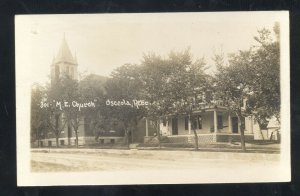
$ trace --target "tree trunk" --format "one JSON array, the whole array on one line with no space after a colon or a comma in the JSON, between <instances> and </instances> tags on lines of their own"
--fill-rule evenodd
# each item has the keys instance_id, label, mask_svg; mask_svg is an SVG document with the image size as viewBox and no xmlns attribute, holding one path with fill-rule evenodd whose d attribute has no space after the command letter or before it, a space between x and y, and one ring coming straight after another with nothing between
<instances>
[{"instance_id":1,"label":"tree trunk","mask_svg":"<svg viewBox=\"0 0 300 196\"><path fill-rule=\"evenodd\" d=\"M76 138L75 143L77 149L78 147L78 133L76 128L75 132L75 136Z\"/></svg>"},{"instance_id":2,"label":"tree trunk","mask_svg":"<svg viewBox=\"0 0 300 196\"><path fill-rule=\"evenodd\" d=\"M246 152L245 140L244 131L244 127L243 129L242 124L240 130L241 139L241 143L242 151L245 152Z\"/></svg>"},{"instance_id":3,"label":"tree trunk","mask_svg":"<svg viewBox=\"0 0 300 196\"><path fill-rule=\"evenodd\" d=\"M40 140L38 130L37 130L36 134L36 138L38 143L37 147L38 146L39 149L40 145Z\"/></svg>"},{"instance_id":4,"label":"tree trunk","mask_svg":"<svg viewBox=\"0 0 300 196\"><path fill-rule=\"evenodd\" d=\"M262 130L262 129L259 128L260 133L263 140L265 140Z\"/></svg>"},{"instance_id":5,"label":"tree trunk","mask_svg":"<svg viewBox=\"0 0 300 196\"><path fill-rule=\"evenodd\" d=\"M127 128L126 133L126 138L128 150L130 147L129 134L129 130Z\"/></svg>"},{"instance_id":6,"label":"tree trunk","mask_svg":"<svg viewBox=\"0 0 300 196\"><path fill-rule=\"evenodd\" d=\"M71 140L72 130L72 126L71 128L70 124L68 124L67 131L68 142L68 146L71 146Z\"/></svg>"},{"instance_id":7,"label":"tree trunk","mask_svg":"<svg viewBox=\"0 0 300 196\"><path fill-rule=\"evenodd\" d=\"M134 130L132 126L131 127L131 143L134 143L133 138L134 138L133 134L133 130Z\"/></svg>"},{"instance_id":8,"label":"tree trunk","mask_svg":"<svg viewBox=\"0 0 300 196\"><path fill-rule=\"evenodd\" d=\"M195 138L195 149L197 152L199 147L197 146L199 146L198 143L198 136L195 128L193 128L193 130Z\"/></svg>"},{"instance_id":9,"label":"tree trunk","mask_svg":"<svg viewBox=\"0 0 300 196\"><path fill-rule=\"evenodd\" d=\"M159 149L161 149L161 142L160 133L159 120L157 120L156 123L157 136L158 140Z\"/></svg>"},{"instance_id":10,"label":"tree trunk","mask_svg":"<svg viewBox=\"0 0 300 196\"><path fill-rule=\"evenodd\" d=\"M58 140L60 131L59 130L59 115L55 115L55 127L56 131L55 129L56 133L56 145L57 149L59 146L58 142L60 142Z\"/></svg>"},{"instance_id":11,"label":"tree trunk","mask_svg":"<svg viewBox=\"0 0 300 196\"><path fill-rule=\"evenodd\" d=\"M241 119L242 117L243 116L239 113L237 113L238 120L240 125L240 131L241 147L243 152L246 152L245 138L244 131L244 127Z\"/></svg>"},{"instance_id":12,"label":"tree trunk","mask_svg":"<svg viewBox=\"0 0 300 196\"><path fill-rule=\"evenodd\" d=\"M60 136L56 135L56 146L58 149L59 145L59 137Z\"/></svg>"},{"instance_id":13,"label":"tree trunk","mask_svg":"<svg viewBox=\"0 0 300 196\"><path fill-rule=\"evenodd\" d=\"M265 140L262 130L261 126L262 128L262 124L258 121L257 122L259 126L259 130L263 140Z\"/></svg>"},{"instance_id":14,"label":"tree trunk","mask_svg":"<svg viewBox=\"0 0 300 196\"><path fill-rule=\"evenodd\" d=\"M129 133L128 135L129 131L128 128L125 128L125 142L128 149L129 149Z\"/></svg>"},{"instance_id":15,"label":"tree trunk","mask_svg":"<svg viewBox=\"0 0 300 196\"><path fill-rule=\"evenodd\" d=\"M196 126L195 128L193 124L192 121L191 117L192 115L191 116L192 111L189 115L189 123L191 123L192 125L192 129L194 134L195 142L195 149L197 152L199 147L198 140L198 136L196 130Z\"/></svg>"},{"instance_id":16,"label":"tree trunk","mask_svg":"<svg viewBox=\"0 0 300 196\"><path fill-rule=\"evenodd\" d=\"M40 142L41 144L40 139L39 137L37 141L38 141L38 148L40 148L41 147Z\"/></svg>"}]
</instances>

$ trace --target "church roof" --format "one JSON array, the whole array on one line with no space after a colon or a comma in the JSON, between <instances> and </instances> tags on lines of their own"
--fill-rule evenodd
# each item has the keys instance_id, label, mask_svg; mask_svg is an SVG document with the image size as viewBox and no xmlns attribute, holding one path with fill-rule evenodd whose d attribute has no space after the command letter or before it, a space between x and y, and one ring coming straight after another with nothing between
<instances>
[{"instance_id":1,"label":"church roof","mask_svg":"<svg viewBox=\"0 0 300 196\"><path fill-rule=\"evenodd\" d=\"M57 55L53 61L55 63L61 62L65 62L73 64L77 64L77 59L73 57L73 56L70 50L66 40L64 35L64 37L59 50Z\"/></svg>"}]
</instances>

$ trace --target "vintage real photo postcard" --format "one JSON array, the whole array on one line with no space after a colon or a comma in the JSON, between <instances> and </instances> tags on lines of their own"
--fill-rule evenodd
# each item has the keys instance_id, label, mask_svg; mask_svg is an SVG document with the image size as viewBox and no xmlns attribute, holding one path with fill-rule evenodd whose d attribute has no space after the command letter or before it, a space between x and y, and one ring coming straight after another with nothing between
<instances>
[{"instance_id":1,"label":"vintage real photo postcard","mask_svg":"<svg viewBox=\"0 0 300 196\"><path fill-rule=\"evenodd\" d=\"M165 13L38 15L15 15L17 154L17 181L19 186L84 185L137 184L223 183L266 182L289 182L291 177L290 159L289 16L287 11L266 12Z\"/></svg>"}]
</instances>

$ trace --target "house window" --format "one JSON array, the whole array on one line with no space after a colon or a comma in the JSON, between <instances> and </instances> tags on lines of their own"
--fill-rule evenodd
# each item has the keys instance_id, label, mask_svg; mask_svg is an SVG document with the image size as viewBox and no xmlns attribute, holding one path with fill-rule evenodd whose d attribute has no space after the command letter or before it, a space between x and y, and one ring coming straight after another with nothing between
<instances>
[{"instance_id":1,"label":"house window","mask_svg":"<svg viewBox=\"0 0 300 196\"><path fill-rule=\"evenodd\" d=\"M198 129L202 129L202 118L199 114L197 117L198 125Z\"/></svg>"},{"instance_id":2,"label":"house window","mask_svg":"<svg viewBox=\"0 0 300 196\"><path fill-rule=\"evenodd\" d=\"M198 129L198 127L197 124L198 126L197 118L195 117L193 117L192 123L193 129Z\"/></svg>"},{"instance_id":3,"label":"house window","mask_svg":"<svg viewBox=\"0 0 300 196\"><path fill-rule=\"evenodd\" d=\"M223 120L222 115L218 115L217 118L217 124L218 122L217 127L219 129L223 129Z\"/></svg>"},{"instance_id":4,"label":"house window","mask_svg":"<svg viewBox=\"0 0 300 196\"><path fill-rule=\"evenodd\" d=\"M188 125L189 117L187 115L185 118L185 130L188 130Z\"/></svg>"},{"instance_id":5,"label":"house window","mask_svg":"<svg viewBox=\"0 0 300 196\"><path fill-rule=\"evenodd\" d=\"M198 116L193 116L192 121L192 125L194 129L202 129L202 119L201 115L196 115Z\"/></svg>"},{"instance_id":6,"label":"house window","mask_svg":"<svg viewBox=\"0 0 300 196\"><path fill-rule=\"evenodd\" d=\"M245 128L245 117L242 117L241 120L241 125L244 130Z\"/></svg>"}]
</instances>

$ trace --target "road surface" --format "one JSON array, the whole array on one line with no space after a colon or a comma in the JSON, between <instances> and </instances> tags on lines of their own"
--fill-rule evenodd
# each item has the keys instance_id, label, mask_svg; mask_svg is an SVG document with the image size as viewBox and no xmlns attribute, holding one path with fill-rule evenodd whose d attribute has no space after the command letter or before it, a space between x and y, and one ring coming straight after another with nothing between
<instances>
[{"instance_id":1,"label":"road surface","mask_svg":"<svg viewBox=\"0 0 300 196\"><path fill-rule=\"evenodd\" d=\"M229 169L243 167L246 165L249 167L275 167L279 162L279 154L238 153L216 152L197 152L175 151L124 150L89 150L85 149L79 150L63 150L59 149L53 150L51 148L50 152L47 150L34 150L31 154L31 170L34 172L44 172L77 171L94 171L139 170L155 169L156 170L172 170L206 168Z\"/></svg>"}]
</instances>

